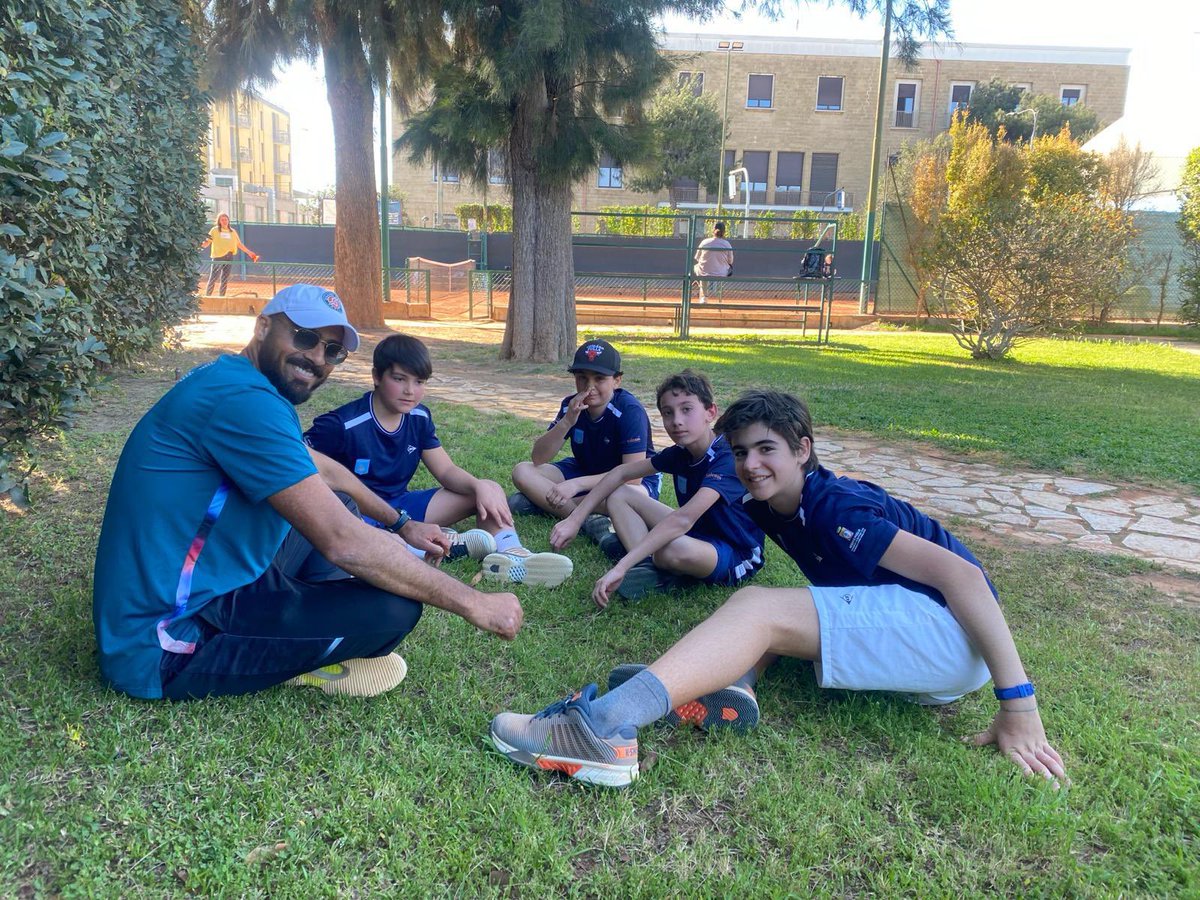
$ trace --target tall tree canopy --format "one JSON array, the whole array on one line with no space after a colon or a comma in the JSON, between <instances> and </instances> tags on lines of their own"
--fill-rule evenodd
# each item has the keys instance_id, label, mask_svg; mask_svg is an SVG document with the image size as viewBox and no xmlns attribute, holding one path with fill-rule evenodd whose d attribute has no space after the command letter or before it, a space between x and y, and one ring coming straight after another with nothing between
<instances>
[{"instance_id":1,"label":"tall tree canopy","mask_svg":"<svg viewBox=\"0 0 1200 900\"><path fill-rule=\"evenodd\" d=\"M702 20L724 5L718 0L599 0L585 4L563 0L500 0L488 4L470 0L448 0L443 4L449 24L449 61L435 71L425 108L411 119L399 144L416 161L436 159L479 184L486 183L488 151L499 150L506 156L513 196L514 218L513 280L502 357L544 361L562 359L575 345L574 273L571 245L571 187L607 154L622 163L636 164L648 158L652 147L642 108L673 64L658 53L656 18L671 12ZM915 57L918 36L938 37L949 32L948 0L842 0L858 14L894 8L898 56ZM783 0L748 3L776 16L791 4Z\"/></svg>"},{"instance_id":2,"label":"tall tree canopy","mask_svg":"<svg viewBox=\"0 0 1200 900\"><path fill-rule=\"evenodd\" d=\"M983 124L995 138L1003 127L1005 139L1011 142L1028 141L1033 134L1035 121L1037 135L1058 134L1065 125L1077 140L1085 141L1099 130L1099 120L1096 112L1081 103L1064 106L1060 99L1052 96L1031 93L1019 86L994 78L979 85L973 90L967 112L968 121Z\"/></svg>"},{"instance_id":3,"label":"tall tree canopy","mask_svg":"<svg viewBox=\"0 0 1200 900\"><path fill-rule=\"evenodd\" d=\"M208 13L208 76L213 93L226 94L247 83L272 83L277 68L296 59L323 60L327 99L332 113L338 210L334 248L336 287L354 324L374 328L383 324L378 208L372 133L374 89L391 69L394 97L402 101L411 96L444 50L440 4L418 0L401 3L373 0L212 0Z\"/></svg>"}]
</instances>

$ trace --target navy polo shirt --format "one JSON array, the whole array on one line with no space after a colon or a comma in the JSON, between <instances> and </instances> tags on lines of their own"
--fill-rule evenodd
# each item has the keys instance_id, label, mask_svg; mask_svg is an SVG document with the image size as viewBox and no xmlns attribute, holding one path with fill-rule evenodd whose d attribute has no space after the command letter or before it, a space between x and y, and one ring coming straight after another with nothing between
<instances>
[{"instance_id":1,"label":"navy polo shirt","mask_svg":"<svg viewBox=\"0 0 1200 900\"><path fill-rule=\"evenodd\" d=\"M655 469L673 476L675 491L680 507L691 501L701 488L707 487L717 492L719 498L696 522L691 533L723 541L734 549L736 560L762 558L763 531L750 517L741 500L745 490L736 476L733 455L725 436L716 438L704 454L697 461L685 448L673 445L656 454L651 461Z\"/></svg>"},{"instance_id":2,"label":"navy polo shirt","mask_svg":"<svg viewBox=\"0 0 1200 900\"><path fill-rule=\"evenodd\" d=\"M395 431L386 431L374 416L371 400L373 392L367 392L360 398L316 418L304 437L309 446L341 463L357 475L367 487L390 503L394 503L407 492L409 483L420 464L424 450L441 447L429 409L422 404L403 416Z\"/></svg>"},{"instance_id":3,"label":"navy polo shirt","mask_svg":"<svg viewBox=\"0 0 1200 900\"><path fill-rule=\"evenodd\" d=\"M642 405L630 392L618 387L603 414L597 419L592 419L587 410L582 411L568 436L572 453L583 474L588 476L604 474L622 463L624 454L636 453L648 456L653 455L653 445L648 416ZM558 413L547 429L551 429L563 418L576 394L571 394L563 399Z\"/></svg>"},{"instance_id":4,"label":"navy polo shirt","mask_svg":"<svg viewBox=\"0 0 1200 900\"><path fill-rule=\"evenodd\" d=\"M983 570L982 566L969 550L937 521L874 484L836 475L822 466L806 476L800 506L793 517L779 516L766 502L745 497L742 504L753 520L793 559L813 585L825 587L898 584L927 595L944 606L945 598L932 587L913 581L879 566L879 561L898 532L905 531L951 551ZM997 592L988 580L994 596Z\"/></svg>"}]
</instances>

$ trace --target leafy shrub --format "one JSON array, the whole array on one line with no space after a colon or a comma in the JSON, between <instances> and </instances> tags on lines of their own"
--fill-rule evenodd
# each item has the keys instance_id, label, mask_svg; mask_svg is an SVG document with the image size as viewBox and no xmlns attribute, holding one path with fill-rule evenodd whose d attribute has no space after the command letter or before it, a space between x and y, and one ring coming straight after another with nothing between
<instances>
[{"instance_id":1,"label":"leafy shrub","mask_svg":"<svg viewBox=\"0 0 1200 900\"><path fill-rule=\"evenodd\" d=\"M0 334L0 490L21 501L35 442L67 425L107 364L160 344L166 329L181 322L194 308L196 247L204 225L198 190L203 174L201 149L207 123L206 100L198 88L197 47L171 0L133 0L114 12L82 0L15 0L0 9L0 291L5 305Z\"/></svg>"},{"instance_id":2,"label":"leafy shrub","mask_svg":"<svg viewBox=\"0 0 1200 900\"><path fill-rule=\"evenodd\" d=\"M602 215L598 218L597 227L601 233L635 236L670 237L674 232L674 219L669 217L651 217L647 214L662 213L657 206L602 206L599 211Z\"/></svg>"},{"instance_id":3,"label":"leafy shrub","mask_svg":"<svg viewBox=\"0 0 1200 900\"><path fill-rule=\"evenodd\" d=\"M461 229L466 231L469 219L475 219L477 223L483 223L484 229L489 232L511 232L513 227L513 212L511 206L490 204L486 205L486 215L484 205L479 203L457 205L455 212Z\"/></svg>"}]
</instances>

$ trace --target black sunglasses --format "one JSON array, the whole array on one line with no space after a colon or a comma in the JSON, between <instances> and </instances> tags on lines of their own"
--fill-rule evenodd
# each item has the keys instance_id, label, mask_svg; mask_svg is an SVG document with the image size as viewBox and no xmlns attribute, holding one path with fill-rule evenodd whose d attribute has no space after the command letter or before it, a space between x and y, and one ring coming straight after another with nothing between
<instances>
[{"instance_id":1,"label":"black sunglasses","mask_svg":"<svg viewBox=\"0 0 1200 900\"><path fill-rule=\"evenodd\" d=\"M289 322L287 323L293 329L292 342L295 349L302 352L307 352L320 344L324 345L324 355L326 363L330 365L337 365L345 361L349 352L343 344L336 342L323 340L317 331L300 327Z\"/></svg>"}]
</instances>

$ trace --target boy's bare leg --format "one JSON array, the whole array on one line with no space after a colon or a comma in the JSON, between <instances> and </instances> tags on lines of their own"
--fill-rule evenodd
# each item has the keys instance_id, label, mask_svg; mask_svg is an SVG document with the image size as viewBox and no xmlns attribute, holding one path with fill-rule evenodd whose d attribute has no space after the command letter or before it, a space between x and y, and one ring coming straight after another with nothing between
<instances>
[{"instance_id":1,"label":"boy's bare leg","mask_svg":"<svg viewBox=\"0 0 1200 900\"><path fill-rule=\"evenodd\" d=\"M649 497L642 486L624 485L608 497L608 513L612 520L614 529L625 548L632 548L673 511L669 506ZM711 574L716 567L718 560L716 549L709 543L683 535L653 554L653 561L660 568L674 573L703 578Z\"/></svg>"},{"instance_id":2,"label":"boy's bare leg","mask_svg":"<svg viewBox=\"0 0 1200 900\"><path fill-rule=\"evenodd\" d=\"M778 655L814 660L820 657L820 636L818 616L808 589L748 587L735 592L721 608L686 635L648 668L669 692L671 707L675 708L735 682L753 667L760 672Z\"/></svg>"},{"instance_id":3,"label":"boy's bare leg","mask_svg":"<svg viewBox=\"0 0 1200 900\"><path fill-rule=\"evenodd\" d=\"M560 470L551 464L535 465L528 460L517 464L513 471L512 478L514 486L533 503L548 514L556 518L565 518L573 511L576 505L572 500L556 508L549 505L545 497L552 487L563 482L565 478Z\"/></svg>"},{"instance_id":4,"label":"boy's bare leg","mask_svg":"<svg viewBox=\"0 0 1200 900\"><path fill-rule=\"evenodd\" d=\"M615 490L606 500L607 512L613 523L613 528L625 548L632 548L646 536L649 531L671 512L670 507L649 497L643 486L626 484Z\"/></svg>"}]
</instances>

